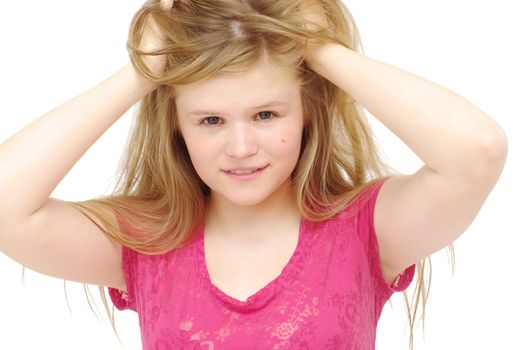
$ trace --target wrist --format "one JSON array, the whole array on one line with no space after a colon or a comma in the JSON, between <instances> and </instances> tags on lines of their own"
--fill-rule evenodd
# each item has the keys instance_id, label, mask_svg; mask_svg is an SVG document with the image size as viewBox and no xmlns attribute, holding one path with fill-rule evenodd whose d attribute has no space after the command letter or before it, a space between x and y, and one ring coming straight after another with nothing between
<instances>
[{"instance_id":1,"label":"wrist","mask_svg":"<svg viewBox=\"0 0 527 350\"><path fill-rule=\"evenodd\" d=\"M121 68L117 74L122 80L124 85L130 92L130 96L133 100L137 102L145 96L157 88L158 85L151 82L146 78L141 75L134 67L131 62L129 62Z\"/></svg>"},{"instance_id":2,"label":"wrist","mask_svg":"<svg viewBox=\"0 0 527 350\"><path fill-rule=\"evenodd\" d=\"M133 86L137 89L138 93L146 95L157 88L158 84L152 82L147 78L140 74L130 61L123 69L127 71L131 78L133 82Z\"/></svg>"},{"instance_id":3,"label":"wrist","mask_svg":"<svg viewBox=\"0 0 527 350\"><path fill-rule=\"evenodd\" d=\"M324 65L327 65L331 60L332 53L343 48L343 46L339 44L331 43L327 43L322 45L317 46L313 45L308 45L307 47L305 56L306 62L309 68L320 74L323 70Z\"/></svg>"}]
</instances>

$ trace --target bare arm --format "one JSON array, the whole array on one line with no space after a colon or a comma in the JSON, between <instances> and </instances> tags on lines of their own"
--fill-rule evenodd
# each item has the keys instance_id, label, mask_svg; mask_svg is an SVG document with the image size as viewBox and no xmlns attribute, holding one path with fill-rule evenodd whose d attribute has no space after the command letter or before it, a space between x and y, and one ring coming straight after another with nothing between
<instances>
[{"instance_id":1,"label":"bare arm","mask_svg":"<svg viewBox=\"0 0 527 350\"><path fill-rule=\"evenodd\" d=\"M379 193L375 208L374 222L385 280L390 283L403 269L451 243L462 234L474 219L500 176L507 154L507 139L501 127L475 105L451 91L408 72L360 55L343 46L330 44L317 48L312 47L306 60L310 67L345 91L395 134L423 160L425 165L414 174L405 176L395 176L386 182Z\"/></svg>"},{"instance_id":2,"label":"bare arm","mask_svg":"<svg viewBox=\"0 0 527 350\"><path fill-rule=\"evenodd\" d=\"M127 110L154 87L137 74L129 63L104 81L75 98L52 110L18 132L0 146L0 244L0 251L19 263L35 271L55 277L86 283L116 287L125 289L121 261L121 245L112 241L100 232L99 228L77 210L61 200L48 198L51 192L92 144ZM99 219L93 218L101 225Z\"/></svg>"},{"instance_id":3,"label":"bare arm","mask_svg":"<svg viewBox=\"0 0 527 350\"><path fill-rule=\"evenodd\" d=\"M498 124L471 102L443 87L396 67L368 58L339 45L326 45L312 55L311 65L314 70L344 90L411 148L426 164L429 168L439 173L454 175L468 175L485 169L497 160L502 160L506 149L506 137Z\"/></svg>"},{"instance_id":4,"label":"bare arm","mask_svg":"<svg viewBox=\"0 0 527 350\"><path fill-rule=\"evenodd\" d=\"M19 222L35 213L44 203L55 188L92 144L133 105L154 88L135 72L131 64L127 64L108 79L78 96L45 114L24 128L0 145L0 217L0 232L3 227L9 227L11 222Z\"/></svg>"},{"instance_id":5,"label":"bare arm","mask_svg":"<svg viewBox=\"0 0 527 350\"><path fill-rule=\"evenodd\" d=\"M0 251L16 261L33 270L55 277L87 283L126 289L122 266L121 245L103 234L99 228L102 224L98 218L92 217L96 225L79 211L64 201L48 197L73 166L96 140L133 105L158 86L140 76L130 62L101 83L40 117L14 135L0 146ZM140 43L140 49L155 50L163 44L163 36L151 34L157 30L156 24L151 17L146 24L146 29ZM164 56L152 56L144 60L155 75L163 73L166 61ZM171 10L173 2L164 0L161 4L162 8ZM111 218L111 209L99 208L106 211Z\"/></svg>"}]
</instances>

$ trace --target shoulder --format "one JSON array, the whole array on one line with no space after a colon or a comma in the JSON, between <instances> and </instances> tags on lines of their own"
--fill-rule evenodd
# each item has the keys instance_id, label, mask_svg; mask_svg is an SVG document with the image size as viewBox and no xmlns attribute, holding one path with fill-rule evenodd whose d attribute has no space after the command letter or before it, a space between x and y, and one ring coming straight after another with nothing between
<instances>
[{"instance_id":1,"label":"shoulder","mask_svg":"<svg viewBox=\"0 0 527 350\"><path fill-rule=\"evenodd\" d=\"M345 199L345 203L341 211L337 213L336 217L347 218L357 216L365 217L373 213L379 192L386 182L394 176L387 176L374 179L363 185L357 190L349 194L348 199Z\"/></svg>"}]
</instances>

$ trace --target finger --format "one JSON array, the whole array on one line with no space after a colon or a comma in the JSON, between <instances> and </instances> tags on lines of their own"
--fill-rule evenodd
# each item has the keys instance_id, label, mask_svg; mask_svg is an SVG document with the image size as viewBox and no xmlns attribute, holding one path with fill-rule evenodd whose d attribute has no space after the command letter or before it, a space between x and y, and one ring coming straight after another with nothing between
<instances>
[{"instance_id":1,"label":"finger","mask_svg":"<svg viewBox=\"0 0 527 350\"><path fill-rule=\"evenodd\" d=\"M165 10L170 10L173 6L174 0L161 0L160 3L162 9Z\"/></svg>"}]
</instances>

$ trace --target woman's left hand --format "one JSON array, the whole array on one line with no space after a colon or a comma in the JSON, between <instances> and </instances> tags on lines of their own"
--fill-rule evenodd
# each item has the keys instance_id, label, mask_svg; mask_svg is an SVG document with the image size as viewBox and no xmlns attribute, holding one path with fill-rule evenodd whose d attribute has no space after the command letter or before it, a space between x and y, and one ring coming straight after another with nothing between
<instances>
[{"instance_id":1,"label":"woman's left hand","mask_svg":"<svg viewBox=\"0 0 527 350\"><path fill-rule=\"evenodd\" d=\"M323 2L320 0L304 0L301 5L300 9L304 16L304 17L308 23L307 25L307 29L312 30L316 30L321 27L323 28L327 25L325 13L325 10L323 6Z\"/></svg>"},{"instance_id":2,"label":"woman's left hand","mask_svg":"<svg viewBox=\"0 0 527 350\"><path fill-rule=\"evenodd\" d=\"M322 29L327 28L328 24L327 19L325 13L325 9L321 0L304 0L301 5L300 11L302 12L307 24L306 28L311 31L316 31ZM306 61L309 65L313 53L319 48L313 43L309 41L306 44L304 56Z\"/></svg>"}]
</instances>

